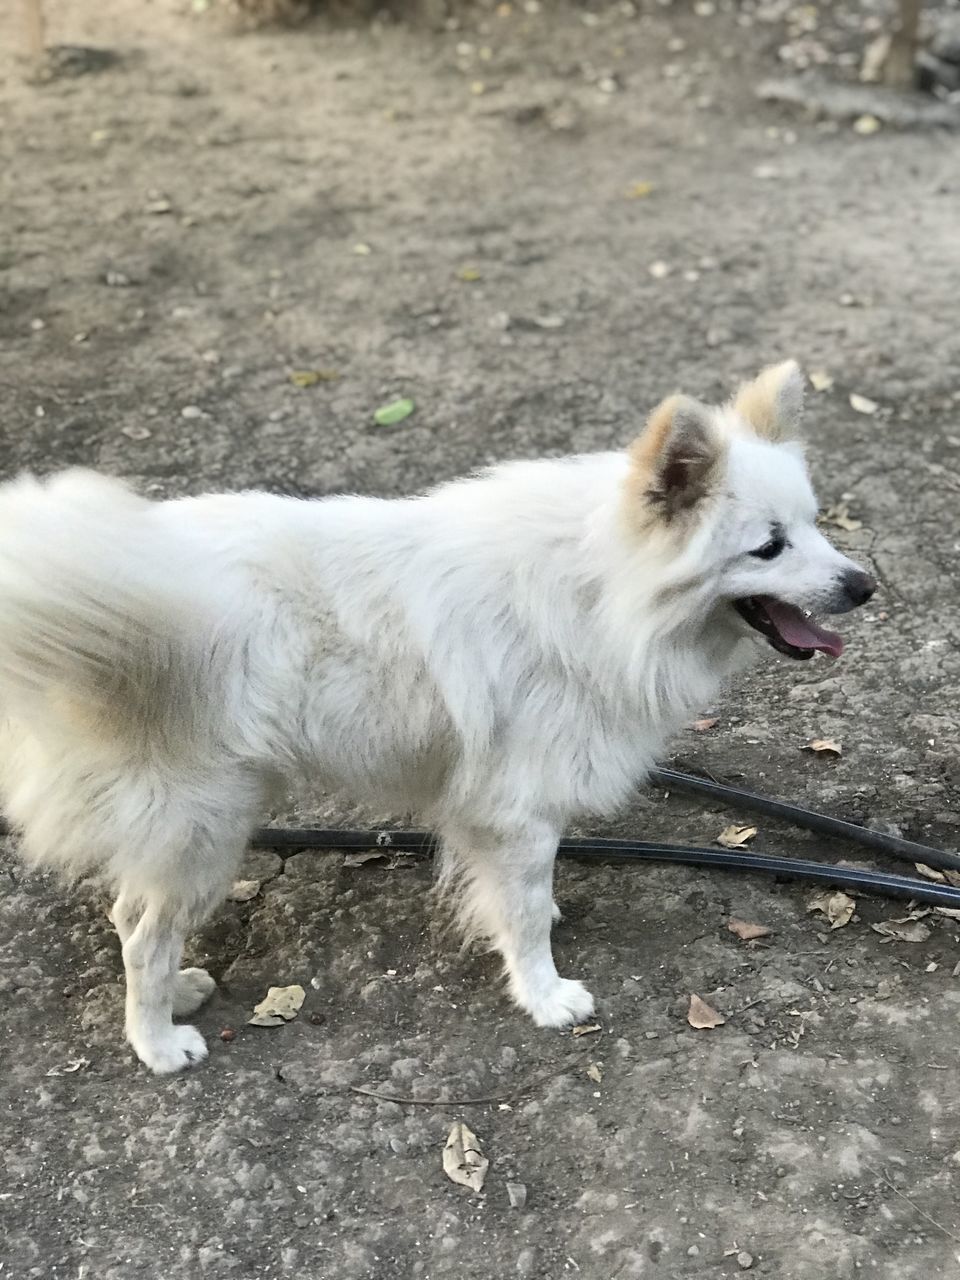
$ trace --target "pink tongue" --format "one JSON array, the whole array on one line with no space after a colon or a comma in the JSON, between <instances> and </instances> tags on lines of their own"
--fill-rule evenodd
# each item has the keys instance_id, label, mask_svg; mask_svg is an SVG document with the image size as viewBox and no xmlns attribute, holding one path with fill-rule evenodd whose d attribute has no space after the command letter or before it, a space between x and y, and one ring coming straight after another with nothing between
<instances>
[{"instance_id":1,"label":"pink tongue","mask_svg":"<svg viewBox=\"0 0 960 1280\"><path fill-rule=\"evenodd\" d=\"M795 647L820 650L836 658L841 655L844 645L843 639L836 633L821 627L795 607L770 597L760 597L761 602L769 618L780 635L787 643Z\"/></svg>"}]
</instances>

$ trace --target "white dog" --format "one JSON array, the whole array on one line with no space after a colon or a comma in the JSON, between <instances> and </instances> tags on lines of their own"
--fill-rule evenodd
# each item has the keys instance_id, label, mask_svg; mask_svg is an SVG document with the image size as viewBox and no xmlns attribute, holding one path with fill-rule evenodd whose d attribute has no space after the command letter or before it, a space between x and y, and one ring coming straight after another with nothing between
<instances>
[{"instance_id":1,"label":"white dog","mask_svg":"<svg viewBox=\"0 0 960 1280\"><path fill-rule=\"evenodd\" d=\"M840 613L868 600L875 582L825 541L795 431L802 406L802 375L790 361L765 372L722 410L679 396L663 402L629 451L503 465L412 499L390 501L351 496L309 501L252 493L150 503L114 481L76 470L42 482L23 477L0 488L0 792L28 859L75 876L95 873L112 885L127 980L126 1033L139 1058L155 1072L173 1072L206 1056L202 1035L171 1018L194 1011L215 985L203 969L178 970L184 938L223 900L257 820L279 782L300 779L423 815L442 838L441 884L455 891L466 934L487 938L502 955L513 999L543 1027L589 1017L594 1000L581 983L559 977L551 954L552 874L558 836L574 816L610 812L626 799L684 720L705 705L761 636L791 658L841 652L842 640L816 623L809 612Z\"/></svg>"}]
</instances>

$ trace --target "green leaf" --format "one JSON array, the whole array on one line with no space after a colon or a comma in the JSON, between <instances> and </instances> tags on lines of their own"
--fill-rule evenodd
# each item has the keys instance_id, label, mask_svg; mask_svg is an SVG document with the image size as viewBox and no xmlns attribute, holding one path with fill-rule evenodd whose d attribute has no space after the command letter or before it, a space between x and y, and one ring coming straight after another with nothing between
<instances>
[{"instance_id":1,"label":"green leaf","mask_svg":"<svg viewBox=\"0 0 960 1280\"><path fill-rule=\"evenodd\" d=\"M401 398L382 406L375 411L374 416L375 421L378 425L387 426L396 424L404 420L414 412L415 407L414 400L407 398Z\"/></svg>"}]
</instances>

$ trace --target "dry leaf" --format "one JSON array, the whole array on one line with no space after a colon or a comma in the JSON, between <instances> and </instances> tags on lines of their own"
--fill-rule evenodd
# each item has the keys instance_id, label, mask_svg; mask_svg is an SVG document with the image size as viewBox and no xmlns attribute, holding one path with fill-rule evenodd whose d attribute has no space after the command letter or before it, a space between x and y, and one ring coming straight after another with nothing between
<instances>
[{"instance_id":1,"label":"dry leaf","mask_svg":"<svg viewBox=\"0 0 960 1280\"><path fill-rule=\"evenodd\" d=\"M602 1082L603 1073L601 1065L597 1063L590 1063L585 1072L589 1078L598 1084Z\"/></svg>"},{"instance_id":2,"label":"dry leaf","mask_svg":"<svg viewBox=\"0 0 960 1280\"><path fill-rule=\"evenodd\" d=\"M838 756L842 755L842 744L839 740L825 739L815 739L804 745L801 749L805 751L809 751L818 754L828 754Z\"/></svg>"},{"instance_id":3,"label":"dry leaf","mask_svg":"<svg viewBox=\"0 0 960 1280\"><path fill-rule=\"evenodd\" d=\"M847 505L843 503L838 503L827 509L820 518L822 523L826 523L850 532L857 531L863 527L863 521L850 517Z\"/></svg>"},{"instance_id":4,"label":"dry leaf","mask_svg":"<svg viewBox=\"0 0 960 1280\"><path fill-rule=\"evenodd\" d=\"M939 870L918 862L914 864L917 872L923 877L929 880L939 883L946 883L946 877L944 873Z\"/></svg>"},{"instance_id":5,"label":"dry leaf","mask_svg":"<svg viewBox=\"0 0 960 1280\"><path fill-rule=\"evenodd\" d=\"M235 902L246 902L252 900L260 892L261 882L255 879L234 881L231 889L227 896L228 900Z\"/></svg>"},{"instance_id":6,"label":"dry leaf","mask_svg":"<svg viewBox=\"0 0 960 1280\"><path fill-rule=\"evenodd\" d=\"M654 189L654 184L648 181L640 181L632 183L626 192L627 198L634 199L640 199L645 198L651 194Z\"/></svg>"},{"instance_id":7,"label":"dry leaf","mask_svg":"<svg viewBox=\"0 0 960 1280\"><path fill-rule=\"evenodd\" d=\"M856 904L853 899L843 892L825 890L814 894L809 900L807 906L807 912L820 911L825 915L831 924L831 929L837 929L846 926L850 921L854 913Z\"/></svg>"},{"instance_id":8,"label":"dry leaf","mask_svg":"<svg viewBox=\"0 0 960 1280\"><path fill-rule=\"evenodd\" d=\"M934 911L938 914L956 920L960 920L960 908L952 908L940 906L935 906Z\"/></svg>"},{"instance_id":9,"label":"dry leaf","mask_svg":"<svg viewBox=\"0 0 960 1280\"><path fill-rule=\"evenodd\" d=\"M285 987L270 987L265 998L254 1009L253 1016L248 1019L248 1025L271 1027L278 1026L295 1018L303 1004L305 997L305 992L302 986L296 984Z\"/></svg>"},{"instance_id":10,"label":"dry leaf","mask_svg":"<svg viewBox=\"0 0 960 1280\"><path fill-rule=\"evenodd\" d=\"M343 867L355 867L363 865L368 862L376 860L387 860L389 856L387 852L378 849L374 849L355 853L345 854L343 861Z\"/></svg>"},{"instance_id":11,"label":"dry leaf","mask_svg":"<svg viewBox=\"0 0 960 1280\"><path fill-rule=\"evenodd\" d=\"M922 943L928 939L931 931L927 925L912 917L892 920L872 924L871 929L891 940L913 943Z\"/></svg>"},{"instance_id":12,"label":"dry leaf","mask_svg":"<svg viewBox=\"0 0 960 1280\"><path fill-rule=\"evenodd\" d=\"M310 370L296 370L291 372L289 376L291 382L299 388L306 388L322 382L331 382L337 380L340 375L335 369L312 369Z\"/></svg>"},{"instance_id":13,"label":"dry leaf","mask_svg":"<svg viewBox=\"0 0 960 1280\"><path fill-rule=\"evenodd\" d=\"M743 921L736 918L731 918L726 927L740 939L744 941L750 941L771 935L773 931L768 927Z\"/></svg>"},{"instance_id":14,"label":"dry leaf","mask_svg":"<svg viewBox=\"0 0 960 1280\"><path fill-rule=\"evenodd\" d=\"M819 392L829 391L834 385L834 377L824 370L816 370L809 373L809 380L814 389Z\"/></svg>"},{"instance_id":15,"label":"dry leaf","mask_svg":"<svg viewBox=\"0 0 960 1280\"><path fill-rule=\"evenodd\" d=\"M489 1163L488 1159L482 1154L477 1137L463 1122L456 1122L451 1129L444 1148L442 1157L443 1169L450 1180L460 1185L466 1186L476 1192L481 1191Z\"/></svg>"},{"instance_id":16,"label":"dry leaf","mask_svg":"<svg viewBox=\"0 0 960 1280\"><path fill-rule=\"evenodd\" d=\"M600 1024L583 1024L572 1027L572 1033L574 1037L579 1037L600 1032L601 1028Z\"/></svg>"},{"instance_id":17,"label":"dry leaf","mask_svg":"<svg viewBox=\"0 0 960 1280\"><path fill-rule=\"evenodd\" d=\"M859 78L863 83L876 83L882 79L883 70L889 56L891 44L891 34L883 33L869 42L864 51Z\"/></svg>"},{"instance_id":18,"label":"dry leaf","mask_svg":"<svg viewBox=\"0 0 960 1280\"><path fill-rule=\"evenodd\" d=\"M716 839L716 843L727 849L737 849L745 847L758 833L758 828L754 826L733 824L723 829Z\"/></svg>"},{"instance_id":19,"label":"dry leaf","mask_svg":"<svg viewBox=\"0 0 960 1280\"><path fill-rule=\"evenodd\" d=\"M90 1066L90 1060L85 1057L68 1060L63 1066L56 1067L52 1067L45 1073L49 1077L76 1073Z\"/></svg>"},{"instance_id":20,"label":"dry leaf","mask_svg":"<svg viewBox=\"0 0 960 1280\"><path fill-rule=\"evenodd\" d=\"M867 415L872 415L876 413L879 407L877 403L867 397L852 392L849 397L849 401L850 405L856 412Z\"/></svg>"},{"instance_id":21,"label":"dry leaf","mask_svg":"<svg viewBox=\"0 0 960 1280\"><path fill-rule=\"evenodd\" d=\"M695 1029L712 1029L724 1024L726 1020L723 1016L706 1004L698 995L691 993L687 1017L688 1024Z\"/></svg>"},{"instance_id":22,"label":"dry leaf","mask_svg":"<svg viewBox=\"0 0 960 1280\"><path fill-rule=\"evenodd\" d=\"M719 717L708 717L693 721L689 727L695 732L705 732L715 727L719 722Z\"/></svg>"}]
</instances>

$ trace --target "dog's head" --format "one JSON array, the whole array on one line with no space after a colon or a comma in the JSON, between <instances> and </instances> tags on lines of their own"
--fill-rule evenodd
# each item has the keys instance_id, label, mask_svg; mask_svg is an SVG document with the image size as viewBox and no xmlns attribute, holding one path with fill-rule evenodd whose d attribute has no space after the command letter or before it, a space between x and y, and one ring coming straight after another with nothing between
<instances>
[{"instance_id":1,"label":"dog's head","mask_svg":"<svg viewBox=\"0 0 960 1280\"><path fill-rule=\"evenodd\" d=\"M817 623L814 614L841 614L865 603L875 593L876 581L831 545L816 526L817 508L797 434L803 403L803 378L795 361L765 369L756 380L743 386L731 404L717 410L682 395L669 398L654 411L643 434L631 445L625 512L634 536L654 540L668 556L671 569L667 590L692 596L709 624L745 634L750 627L782 654L805 660L819 650L837 657L843 648L841 637Z\"/></svg>"}]
</instances>

